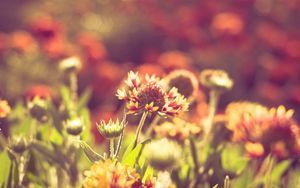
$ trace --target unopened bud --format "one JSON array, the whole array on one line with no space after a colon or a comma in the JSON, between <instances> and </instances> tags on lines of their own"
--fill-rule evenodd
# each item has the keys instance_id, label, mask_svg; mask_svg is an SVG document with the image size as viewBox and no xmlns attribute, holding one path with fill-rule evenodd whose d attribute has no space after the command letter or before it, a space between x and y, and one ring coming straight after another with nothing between
<instances>
[{"instance_id":1,"label":"unopened bud","mask_svg":"<svg viewBox=\"0 0 300 188\"><path fill-rule=\"evenodd\" d=\"M120 122L119 121L117 118L116 122L114 122L110 119L108 123L106 123L103 121L100 122L100 124L97 124L97 128L101 135L106 138L114 138L120 136L126 124L124 121Z\"/></svg>"},{"instance_id":2,"label":"unopened bud","mask_svg":"<svg viewBox=\"0 0 300 188\"><path fill-rule=\"evenodd\" d=\"M23 137L19 136L17 137L13 137L10 141L10 143L9 148L15 152L18 153L23 153L26 149L28 144L27 143L26 139Z\"/></svg>"},{"instance_id":3,"label":"unopened bud","mask_svg":"<svg viewBox=\"0 0 300 188\"><path fill-rule=\"evenodd\" d=\"M203 85L211 89L215 89L221 91L226 91L232 89L234 83L233 82L233 81L228 75L225 71L221 70L215 70L207 69L209 70L205 70L200 73L200 80Z\"/></svg>"},{"instance_id":4,"label":"unopened bud","mask_svg":"<svg viewBox=\"0 0 300 188\"><path fill-rule=\"evenodd\" d=\"M179 164L181 156L182 151L181 147L175 142L169 140L165 138L160 140L155 140L146 146L145 151L146 157L149 161L150 165L156 169L161 170L167 170L177 166Z\"/></svg>"},{"instance_id":5,"label":"unopened bud","mask_svg":"<svg viewBox=\"0 0 300 188\"><path fill-rule=\"evenodd\" d=\"M47 101L38 97L35 97L33 100L28 103L29 113L30 111L31 116L40 122L43 123L47 122L49 118L48 109Z\"/></svg>"},{"instance_id":6,"label":"unopened bud","mask_svg":"<svg viewBox=\"0 0 300 188\"><path fill-rule=\"evenodd\" d=\"M80 134L81 134L81 133L83 129L83 124L81 119L80 118L76 118L76 119L67 120L65 124L66 125L66 129L69 135L70 134L76 136Z\"/></svg>"},{"instance_id":7,"label":"unopened bud","mask_svg":"<svg viewBox=\"0 0 300 188\"><path fill-rule=\"evenodd\" d=\"M80 61L79 57L73 56L74 57L70 57L62 60L59 64L59 69L64 72L67 73L77 72L79 69L80 71L81 65L82 67L81 63L81 59Z\"/></svg>"}]
</instances>

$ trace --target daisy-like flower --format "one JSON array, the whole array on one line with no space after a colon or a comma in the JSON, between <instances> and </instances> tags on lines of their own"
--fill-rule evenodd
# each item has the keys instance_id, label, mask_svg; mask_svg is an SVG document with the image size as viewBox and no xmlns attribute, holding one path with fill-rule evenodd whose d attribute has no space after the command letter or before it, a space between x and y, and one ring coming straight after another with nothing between
<instances>
[{"instance_id":1,"label":"daisy-like flower","mask_svg":"<svg viewBox=\"0 0 300 188\"><path fill-rule=\"evenodd\" d=\"M138 173L134 169L127 166L124 166L119 163L113 162L109 160L105 161L106 162L99 161L94 164L89 171L86 171L85 174L86 177L84 181L83 187L86 188L136 188L154 188L156 184L152 181L150 182L142 183L141 179Z\"/></svg>"},{"instance_id":2,"label":"daisy-like flower","mask_svg":"<svg viewBox=\"0 0 300 188\"><path fill-rule=\"evenodd\" d=\"M185 97L179 93L177 88L174 87L167 91L163 88L163 80L162 80L154 75L150 76L146 74L145 78L140 78L138 74L131 71L128 74L128 78L125 82L128 87L127 89L119 89L117 92L117 96L119 100L125 100L127 104L128 112L130 114L135 114L146 111L152 113L156 112L162 115L175 115L183 111L187 111L189 105Z\"/></svg>"},{"instance_id":3,"label":"daisy-like flower","mask_svg":"<svg viewBox=\"0 0 300 188\"><path fill-rule=\"evenodd\" d=\"M293 117L294 111L292 110L286 110L284 106L280 106L277 108L273 108L269 109L261 105L253 103L234 103L229 105L226 111L228 118L228 122L227 126L233 133L233 141L246 142L246 149L251 157L251 153L257 156L264 156L271 153L279 159L300 156L300 130L296 122Z\"/></svg>"},{"instance_id":4,"label":"daisy-like flower","mask_svg":"<svg viewBox=\"0 0 300 188\"><path fill-rule=\"evenodd\" d=\"M4 118L8 116L7 115L11 112L11 108L6 100L0 100L0 118Z\"/></svg>"}]
</instances>

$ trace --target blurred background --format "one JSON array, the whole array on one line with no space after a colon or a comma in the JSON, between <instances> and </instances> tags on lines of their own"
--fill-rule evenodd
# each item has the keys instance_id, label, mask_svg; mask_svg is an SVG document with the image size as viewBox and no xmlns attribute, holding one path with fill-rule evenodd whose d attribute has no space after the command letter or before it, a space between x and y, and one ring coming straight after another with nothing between
<instances>
[{"instance_id":1,"label":"blurred background","mask_svg":"<svg viewBox=\"0 0 300 188\"><path fill-rule=\"evenodd\" d=\"M0 97L9 100L10 104L14 104L18 99L35 94L56 96L60 86L64 81L64 77L59 72L57 66L62 59L72 56L79 56L83 63L82 69L79 73L79 93L88 88L92 91L92 95L89 106L95 119L113 114L119 107L115 94L116 89L129 70L135 70L141 73L153 73L162 76L175 69L189 69L198 76L200 71L206 68L216 68L226 70L235 81L235 85L232 91L224 95L220 105L220 111L231 101L247 100L260 102L268 106L276 106L283 104L296 110L298 120L300 116L300 18L300 0L230 0L226 1L214 0L85 0L78 1L66 0L49 0L45 1L29 0L0 0Z\"/></svg>"}]
</instances>

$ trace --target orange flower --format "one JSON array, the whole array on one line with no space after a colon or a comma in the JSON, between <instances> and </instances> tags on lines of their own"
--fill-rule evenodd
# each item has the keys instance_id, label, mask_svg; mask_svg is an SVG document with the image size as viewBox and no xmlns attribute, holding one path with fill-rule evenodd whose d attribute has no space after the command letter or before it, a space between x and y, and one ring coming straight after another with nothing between
<instances>
[{"instance_id":1,"label":"orange flower","mask_svg":"<svg viewBox=\"0 0 300 188\"><path fill-rule=\"evenodd\" d=\"M37 49L37 45L36 42L30 34L24 31L17 31L11 34L11 41L10 43L12 47L13 48L22 52L32 52Z\"/></svg>"},{"instance_id":2,"label":"orange flower","mask_svg":"<svg viewBox=\"0 0 300 188\"><path fill-rule=\"evenodd\" d=\"M300 129L298 126L296 121L292 118L294 111L292 110L286 110L284 106L280 106L277 108L273 108L269 109L261 105L253 103L246 102L242 103L232 103L227 107L226 112L228 120L227 128L233 132L233 141L244 142L258 143L263 146L263 150L265 155L270 153L274 154L278 158L285 158L299 156L300 154ZM253 147L248 145L245 150L253 149ZM257 143L256 146L257 149Z\"/></svg>"},{"instance_id":3,"label":"orange flower","mask_svg":"<svg viewBox=\"0 0 300 188\"><path fill-rule=\"evenodd\" d=\"M36 97L38 97L42 99L52 98L53 97L53 93L52 89L48 86L44 85L36 85L31 87L26 91L25 95L27 100L32 100Z\"/></svg>"},{"instance_id":4,"label":"orange flower","mask_svg":"<svg viewBox=\"0 0 300 188\"><path fill-rule=\"evenodd\" d=\"M169 51L171 52L166 52L160 55L158 59L158 64L164 68L168 71L176 69L185 69L191 66L192 62L192 61L185 53L178 51Z\"/></svg>"},{"instance_id":5,"label":"orange flower","mask_svg":"<svg viewBox=\"0 0 300 188\"><path fill-rule=\"evenodd\" d=\"M4 118L8 116L7 115L11 112L11 109L7 101L5 100L0 100L0 118Z\"/></svg>"},{"instance_id":6,"label":"orange flower","mask_svg":"<svg viewBox=\"0 0 300 188\"><path fill-rule=\"evenodd\" d=\"M184 97L180 94L178 92L177 88L174 87L166 92L162 86L162 80L154 75L150 76L146 74L145 78L141 79L137 73L130 71L128 74L128 78L125 82L128 87L128 90L122 89L117 90L117 97L121 100L125 100L127 104L127 107L129 111L128 113L132 113L136 114L143 111L153 112L157 112L161 115L175 115L183 111L187 111L188 107L188 103Z\"/></svg>"},{"instance_id":7,"label":"orange flower","mask_svg":"<svg viewBox=\"0 0 300 188\"><path fill-rule=\"evenodd\" d=\"M229 34L234 35L241 33L244 28L244 23L240 16L238 14L231 12L224 12L216 15L213 19L212 24L212 28L218 33L225 33Z\"/></svg>"}]
</instances>

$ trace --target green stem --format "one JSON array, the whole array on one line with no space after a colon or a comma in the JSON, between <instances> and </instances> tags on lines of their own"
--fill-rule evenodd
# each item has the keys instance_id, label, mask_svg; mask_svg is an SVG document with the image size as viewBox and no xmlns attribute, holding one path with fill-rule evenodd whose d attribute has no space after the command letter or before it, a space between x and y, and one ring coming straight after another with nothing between
<instances>
[{"instance_id":1,"label":"green stem","mask_svg":"<svg viewBox=\"0 0 300 188\"><path fill-rule=\"evenodd\" d=\"M214 119L216 113L219 100L220 93L219 92L215 90L211 90L209 94L210 98L209 105L209 112L208 116L207 121L204 128L204 144L205 144L210 140L212 132L213 127Z\"/></svg>"},{"instance_id":2,"label":"green stem","mask_svg":"<svg viewBox=\"0 0 300 188\"><path fill-rule=\"evenodd\" d=\"M113 154L115 154L114 151L114 138L110 138L112 139L109 139L109 143L110 153L110 158L112 158L113 159L115 155Z\"/></svg>"},{"instance_id":3,"label":"green stem","mask_svg":"<svg viewBox=\"0 0 300 188\"><path fill-rule=\"evenodd\" d=\"M194 164L194 176L195 178L191 183L189 187L192 188L192 187L196 187L199 181L199 175L198 171L200 167L198 160L198 158L196 146L193 138L191 136L189 139L190 142L190 146L192 157Z\"/></svg>"},{"instance_id":4,"label":"green stem","mask_svg":"<svg viewBox=\"0 0 300 188\"><path fill-rule=\"evenodd\" d=\"M146 138L149 138L151 135L153 131L154 126L157 125L158 121L160 120L160 116L159 115L155 115L154 119L153 120L149 126L146 132Z\"/></svg>"},{"instance_id":5,"label":"green stem","mask_svg":"<svg viewBox=\"0 0 300 188\"><path fill-rule=\"evenodd\" d=\"M148 113L147 111L144 111L139 123L138 127L137 128L134 142L132 150L135 148L139 141L139 136L143 127L144 124L147 117Z\"/></svg>"},{"instance_id":6,"label":"green stem","mask_svg":"<svg viewBox=\"0 0 300 188\"><path fill-rule=\"evenodd\" d=\"M269 157L267 169L265 177L264 188L271 188L272 186L271 174L272 172L273 167L276 161L274 160L276 160L274 156L271 153Z\"/></svg>"},{"instance_id":7,"label":"green stem","mask_svg":"<svg viewBox=\"0 0 300 188\"><path fill-rule=\"evenodd\" d=\"M77 93L78 88L77 81L77 77L76 73L71 73L70 76L70 85L71 99L72 99L74 103L76 103L78 98Z\"/></svg>"}]
</instances>

